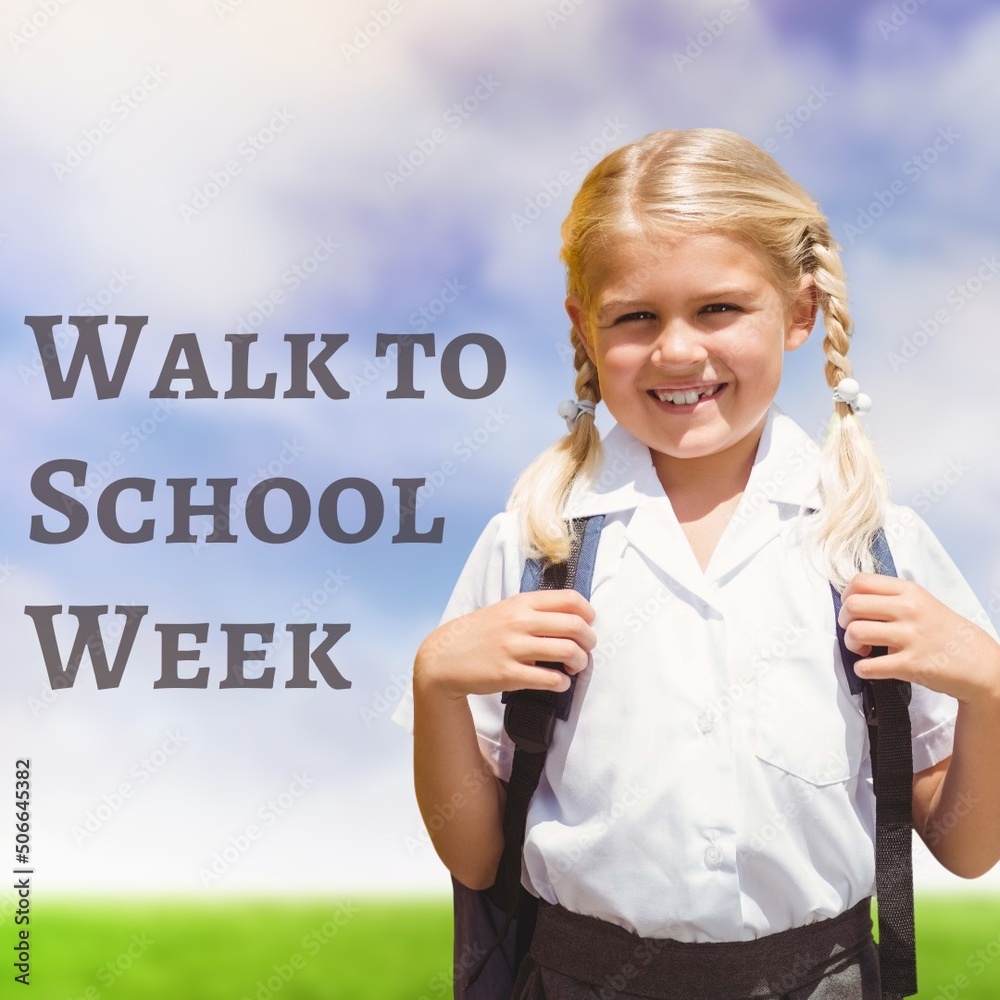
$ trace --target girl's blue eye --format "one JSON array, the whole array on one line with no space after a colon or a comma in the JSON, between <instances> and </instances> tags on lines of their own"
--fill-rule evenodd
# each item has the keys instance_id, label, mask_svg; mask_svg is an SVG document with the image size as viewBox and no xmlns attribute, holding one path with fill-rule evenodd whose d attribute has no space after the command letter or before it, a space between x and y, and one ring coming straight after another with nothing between
<instances>
[{"instance_id":1,"label":"girl's blue eye","mask_svg":"<svg viewBox=\"0 0 1000 1000\"><path fill-rule=\"evenodd\" d=\"M703 307L702 311L706 313L713 314L736 311L738 307L728 303L712 303Z\"/></svg>"}]
</instances>

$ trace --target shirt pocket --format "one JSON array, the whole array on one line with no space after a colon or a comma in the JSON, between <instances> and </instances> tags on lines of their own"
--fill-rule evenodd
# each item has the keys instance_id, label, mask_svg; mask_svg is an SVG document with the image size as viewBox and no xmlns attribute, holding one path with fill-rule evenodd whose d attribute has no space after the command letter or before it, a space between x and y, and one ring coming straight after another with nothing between
<instances>
[{"instance_id":1,"label":"shirt pocket","mask_svg":"<svg viewBox=\"0 0 1000 1000\"><path fill-rule=\"evenodd\" d=\"M851 695L841 663L836 633L798 627L758 630L758 652L752 661L756 669L757 702L754 723L754 752L761 760L819 787L844 782L857 775L867 752L867 729L859 696Z\"/></svg>"}]
</instances>

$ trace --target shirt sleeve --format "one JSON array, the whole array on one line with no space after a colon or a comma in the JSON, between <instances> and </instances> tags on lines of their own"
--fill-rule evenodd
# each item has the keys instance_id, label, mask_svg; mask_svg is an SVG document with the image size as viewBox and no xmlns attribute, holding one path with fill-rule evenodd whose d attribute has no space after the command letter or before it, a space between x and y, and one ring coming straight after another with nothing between
<instances>
[{"instance_id":1,"label":"shirt sleeve","mask_svg":"<svg viewBox=\"0 0 1000 1000\"><path fill-rule=\"evenodd\" d=\"M496 516L489 522L472 549L441 618L442 624L498 602L519 592L523 560L519 548L519 524L515 515L503 513ZM481 750L497 774L505 780L509 777L512 748L503 730L503 708L501 694L491 695L470 695L468 699ZM413 700L411 675L410 685L391 716L392 720L413 734Z\"/></svg>"},{"instance_id":2,"label":"shirt sleeve","mask_svg":"<svg viewBox=\"0 0 1000 1000\"><path fill-rule=\"evenodd\" d=\"M932 531L916 512L908 507L891 505L886 522L886 533L899 577L916 582L944 604L997 639L997 633L988 615L971 588ZM911 723L914 773L925 770L952 755L958 700L914 683L909 708Z\"/></svg>"}]
</instances>

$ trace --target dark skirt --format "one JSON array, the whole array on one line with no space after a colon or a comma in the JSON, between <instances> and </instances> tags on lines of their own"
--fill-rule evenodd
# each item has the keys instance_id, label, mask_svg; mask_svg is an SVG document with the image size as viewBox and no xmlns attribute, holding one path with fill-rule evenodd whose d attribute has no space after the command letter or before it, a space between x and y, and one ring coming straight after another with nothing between
<instances>
[{"instance_id":1,"label":"dark skirt","mask_svg":"<svg viewBox=\"0 0 1000 1000\"><path fill-rule=\"evenodd\" d=\"M640 937L616 925L541 901L529 955L523 961L512 996L513 1000L726 1000L880 1000L877 950L871 935L870 900L866 899L842 915L746 942L696 944Z\"/></svg>"}]
</instances>

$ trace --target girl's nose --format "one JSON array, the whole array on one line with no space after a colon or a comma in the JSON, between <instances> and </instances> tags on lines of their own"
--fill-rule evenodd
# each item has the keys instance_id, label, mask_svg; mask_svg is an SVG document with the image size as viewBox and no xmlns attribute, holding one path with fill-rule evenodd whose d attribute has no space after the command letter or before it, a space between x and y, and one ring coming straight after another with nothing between
<instances>
[{"instance_id":1,"label":"girl's nose","mask_svg":"<svg viewBox=\"0 0 1000 1000\"><path fill-rule=\"evenodd\" d=\"M651 358L653 364L662 367L675 367L704 359L706 353L700 332L682 319L667 321L660 331L653 346Z\"/></svg>"}]
</instances>

